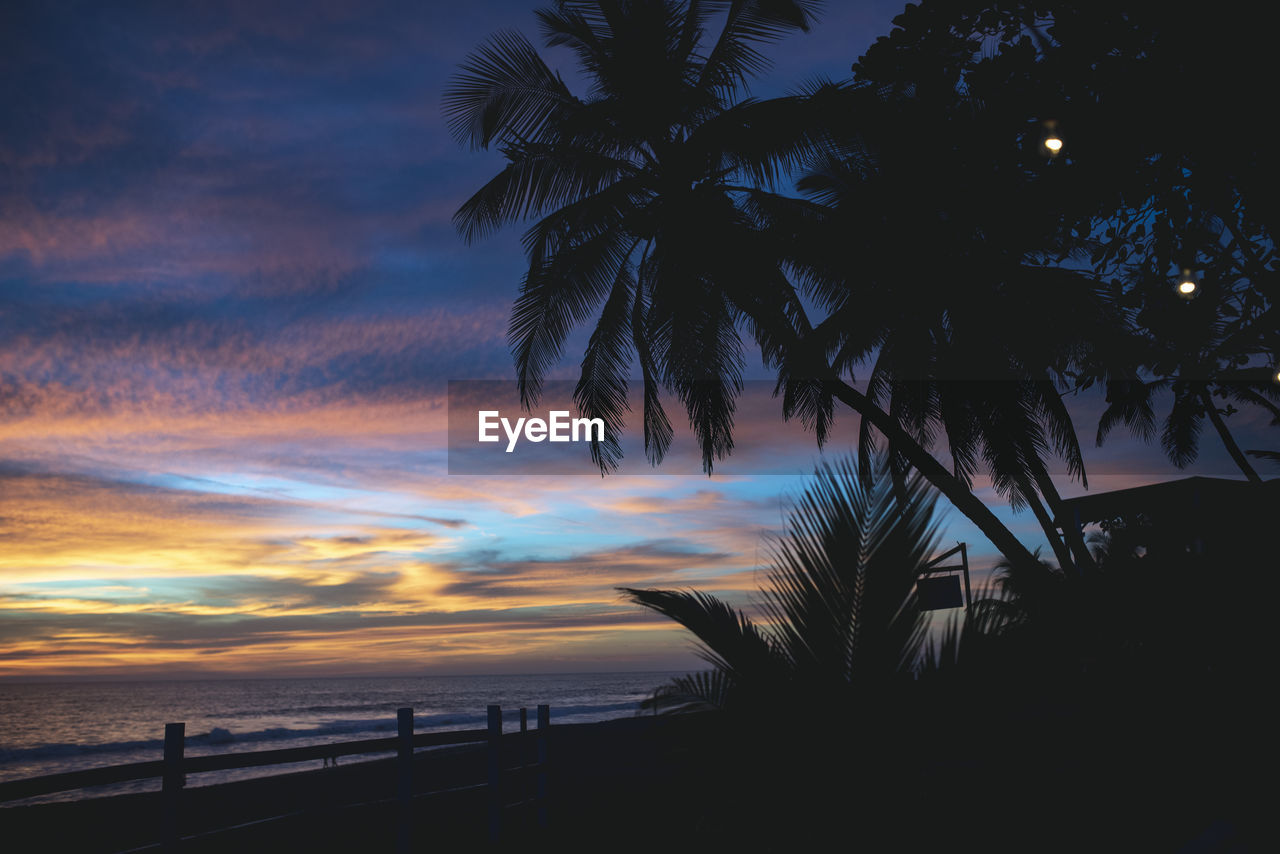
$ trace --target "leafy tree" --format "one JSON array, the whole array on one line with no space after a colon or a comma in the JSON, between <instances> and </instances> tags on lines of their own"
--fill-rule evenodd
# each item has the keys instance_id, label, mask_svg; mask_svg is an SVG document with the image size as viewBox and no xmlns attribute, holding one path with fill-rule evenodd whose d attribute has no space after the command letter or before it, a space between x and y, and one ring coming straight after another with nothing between
<instances>
[{"instance_id":1,"label":"leafy tree","mask_svg":"<svg viewBox=\"0 0 1280 854\"><path fill-rule=\"evenodd\" d=\"M1269 120L1244 82L1269 74L1267 34L1176 5L1141 2L1108 3L992 3L912 5L854 68L863 76L901 91L958 92L1004 120L1006 132L1030 118L1035 129L1051 118L1067 141L1052 170L1060 177L1046 211L1058 219L1059 264L1076 265L1082 252L1098 280L1108 281L1114 303L1131 324L1128 352L1109 351L1077 374L1078 385L1105 384L1110 405L1099 426L1098 441L1120 423L1144 437L1155 437L1154 390L1172 389L1174 399L1160 438L1172 462L1181 467L1196 457L1202 421L1208 420L1246 478L1258 477L1228 431L1225 418L1239 405L1257 406L1279 417L1280 386L1271 381L1280 351L1280 326L1275 315L1278 280L1275 236L1280 217L1273 189L1279 176L1269 141ZM1199 281L1192 300L1179 299L1174 290L1186 270ZM992 146L992 158L1013 163L1017 155L1007 146Z\"/></svg>"}]
</instances>

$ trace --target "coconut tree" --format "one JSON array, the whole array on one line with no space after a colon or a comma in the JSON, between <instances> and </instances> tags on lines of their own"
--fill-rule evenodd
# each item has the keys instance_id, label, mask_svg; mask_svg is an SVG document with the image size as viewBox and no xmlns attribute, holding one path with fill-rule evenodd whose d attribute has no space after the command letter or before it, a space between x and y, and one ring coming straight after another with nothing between
<instances>
[{"instance_id":1,"label":"coconut tree","mask_svg":"<svg viewBox=\"0 0 1280 854\"><path fill-rule=\"evenodd\" d=\"M869 402L884 410L922 446L940 444L950 453L954 473L968 485L976 474L988 473L998 492L1035 512L1062 566L1092 564L1079 532L1067 527L1064 538L1055 527L1059 498L1045 461L1053 456L1064 459L1069 476L1085 479L1083 456L1062 394L1074 385L1073 372L1084 361L1118 349L1127 336L1126 318L1101 282L1087 271L1066 269L1053 262L1063 248L1052 199L1063 179L1033 151L1018 157L1009 124L952 83L924 94L862 85L850 94L849 119L837 133L846 149L824 154L798 182L805 199L759 198L755 207L763 225L801 234L788 260L794 274L818 297L827 315L780 359L789 403L821 430L839 393L810 381L812 361L823 360L842 376L864 374ZM895 460L902 459L900 438L888 441ZM1002 145L1014 153L992 157ZM871 436L865 419L863 448ZM949 132L939 139L939 123Z\"/></svg>"},{"instance_id":2,"label":"coconut tree","mask_svg":"<svg viewBox=\"0 0 1280 854\"><path fill-rule=\"evenodd\" d=\"M743 95L747 80L767 65L761 49L785 34L809 28L815 3L792 0L736 0L732 2L563 2L537 13L547 45L569 47L589 88L578 97L521 34L497 34L464 62L443 101L455 137L476 148L498 147L507 161L504 169L458 209L454 222L469 241L512 221L535 220L523 239L530 265L512 314L510 335L523 402L536 403L545 372L561 358L565 339L576 326L595 320L574 398L584 413L605 421L605 438L592 451L604 471L616 467L633 361L643 386L643 431L648 459L660 462L672 438L672 425L659 400L663 388L674 393L687 411L708 469L732 450L732 418L744 367L743 333L754 336L769 364L788 354L793 367L803 361L806 377L851 407L892 441L897 452L931 482L1011 560L1031 560L1031 554L955 473L947 470L914 435L820 359L801 358L800 341L811 331L785 261L798 236L792 231L762 227L756 207L770 198L775 181L828 146L828 118L848 106L840 86L817 85L798 95L760 102Z\"/></svg>"},{"instance_id":3,"label":"coconut tree","mask_svg":"<svg viewBox=\"0 0 1280 854\"><path fill-rule=\"evenodd\" d=\"M688 410L708 468L732 450L731 419L745 363L738 327L747 304L783 313L790 294L771 249L777 240L761 234L739 208L740 183L766 184L813 142L797 130L807 98L758 101L741 96L748 79L767 65L760 48L790 32L808 29L816 3L797 0L741 2L561 2L537 14L547 46L568 46L587 81L587 94L579 98L519 32L499 33L468 58L444 98L444 109L457 139L478 148L498 147L507 166L458 209L454 222L469 241L511 221L536 219L523 238L530 265L512 314L510 333L522 399L529 406L538 399L544 373L560 359L565 338L574 327L597 317L574 398L584 411L606 422L606 439L592 448L603 469L615 467L620 452L616 440L626 408L626 382L634 356L644 385L643 419L646 451L652 461L662 460L673 432L658 395L662 387L674 391ZM706 30L718 14L724 21L714 36Z\"/></svg>"},{"instance_id":4,"label":"coconut tree","mask_svg":"<svg viewBox=\"0 0 1280 854\"><path fill-rule=\"evenodd\" d=\"M1234 404L1261 408L1273 416L1272 425L1280 424L1280 390L1267 368L1257 368L1250 370L1228 370L1216 376L1168 377L1144 381L1137 379L1108 385L1108 406L1101 416L1096 441L1100 446L1115 425L1123 423L1135 434L1144 439L1154 438L1156 431L1154 401L1157 391L1168 390L1172 395L1172 401L1160 431L1160 444L1169 460L1180 469L1198 459L1200 437L1205 420L1209 423L1234 463L1248 481L1260 484L1261 478L1245 454L1267 460L1266 452L1242 451L1223 417L1240 411ZM1224 401L1221 409L1215 397Z\"/></svg>"},{"instance_id":5,"label":"coconut tree","mask_svg":"<svg viewBox=\"0 0 1280 854\"><path fill-rule=\"evenodd\" d=\"M780 701L844 702L873 686L882 686L913 670L926 628L915 602L914 582L937 547L936 491L914 471L895 489L884 455L862 469L849 459L822 467L789 514L787 534L772 545L771 563L757 603L764 618L760 623L715 596L697 591L620 588L634 602L678 621L696 636L701 654L714 668L713 674L680 678L661 694L667 703L755 708Z\"/></svg>"}]
</instances>

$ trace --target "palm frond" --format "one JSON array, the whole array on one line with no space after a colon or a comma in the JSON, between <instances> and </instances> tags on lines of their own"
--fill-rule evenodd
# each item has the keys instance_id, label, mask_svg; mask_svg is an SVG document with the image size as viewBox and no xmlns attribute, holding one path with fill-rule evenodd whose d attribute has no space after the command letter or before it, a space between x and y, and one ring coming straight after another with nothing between
<instances>
[{"instance_id":1,"label":"palm frond","mask_svg":"<svg viewBox=\"0 0 1280 854\"><path fill-rule=\"evenodd\" d=\"M1198 455L1199 437L1204 416L1204 406L1197 395L1196 390L1185 383L1177 383L1174 388L1175 398L1161 434L1161 446L1172 463L1181 469L1194 462Z\"/></svg>"},{"instance_id":2,"label":"palm frond","mask_svg":"<svg viewBox=\"0 0 1280 854\"><path fill-rule=\"evenodd\" d=\"M443 97L443 108L450 131L458 141L477 149L488 148L491 143L535 139L557 113L572 109L580 105L564 83L545 63L528 39L516 31L503 31L494 35L460 65L460 72L451 81Z\"/></svg>"},{"instance_id":3,"label":"palm frond","mask_svg":"<svg viewBox=\"0 0 1280 854\"><path fill-rule=\"evenodd\" d=\"M937 526L933 516L936 494L919 476L908 476L900 493L888 475L888 460L881 455L866 476L849 460L823 466L788 518L788 535L776 544L763 604L784 640L782 644L797 671L845 681L883 677L907 669L918 653L924 627L913 597L914 581L937 545Z\"/></svg>"},{"instance_id":4,"label":"palm frond","mask_svg":"<svg viewBox=\"0 0 1280 854\"><path fill-rule=\"evenodd\" d=\"M578 203L616 206L620 199L628 199L634 185L625 184L619 192L592 199L637 173L629 162L595 152L575 150L567 146L529 145L508 149L509 164L460 206L453 218L454 225L468 242L489 235L505 224L555 211L563 218L579 213L573 206Z\"/></svg>"},{"instance_id":5,"label":"palm frond","mask_svg":"<svg viewBox=\"0 0 1280 854\"><path fill-rule=\"evenodd\" d=\"M735 703L759 703L803 693L811 699L837 700L858 686L867 686L913 672L922 653L926 624L915 602L914 583L937 547L936 492L918 475L907 476L901 484L893 484L887 458L878 456L864 476L851 459L821 467L788 516L787 534L771 545L771 560L758 604L766 620L761 626L719 599L701 592L621 589L631 600L674 619L696 634L703 656L724 675L714 686ZM677 686L690 696L709 691L707 684L691 683Z\"/></svg>"},{"instance_id":6,"label":"palm frond","mask_svg":"<svg viewBox=\"0 0 1280 854\"><path fill-rule=\"evenodd\" d=\"M1102 445L1106 437L1117 425L1124 424L1135 435L1148 442L1156 435L1156 421L1152 402L1154 390L1160 385L1145 383L1137 379L1112 379L1106 384L1107 407L1100 416L1096 438L1097 446Z\"/></svg>"},{"instance_id":7,"label":"palm frond","mask_svg":"<svg viewBox=\"0 0 1280 854\"><path fill-rule=\"evenodd\" d=\"M629 316L634 298L635 280L629 265L624 262L619 268L617 277L586 349L579 380L574 390L574 399L584 418L600 418L604 424L604 438L592 437L591 452L593 461L603 472L615 470L621 458L620 436L629 407L627 399L627 378L633 346L629 332Z\"/></svg>"},{"instance_id":8,"label":"palm frond","mask_svg":"<svg viewBox=\"0 0 1280 854\"><path fill-rule=\"evenodd\" d=\"M517 378L523 406L533 406L540 394L542 378L547 370L558 362L564 342L572 329L589 318L612 290L628 261L628 247L635 245L624 231L604 228L595 233L573 235L548 256L535 254L513 307L508 338L516 362Z\"/></svg>"},{"instance_id":9,"label":"palm frond","mask_svg":"<svg viewBox=\"0 0 1280 854\"><path fill-rule=\"evenodd\" d=\"M699 643L699 655L736 682L749 684L774 678L780 671L779 660L773 643L746 615L714 596L699 591L617 588L634 602L679 622L695 635Z\"/></svg>"},{"instance_id":10,"label":"palm frond","mask_svg":"<svg viewBox=\"0 0 1280 854\"><path fill-rule=\"evenodd\" d=\"M676 677L656 689L651 696L641 701L639 714L649 709L655 714L668 714L698 711L723 710L732 706L734 683L724 670L710 670Z\"/></svg>"},{"instance_id":11,"label":"palm frond","mask_svg":"<svg viewBox=\"0 0 1280 854\"><path fill-rule=\"evenodd\" d=\"M1247 450L1246 453L1256 458L1266 460L1280 466L1280 451L1264 450L1258 450Z\"/></svg>"},{"instance_id":12,"label":"palm frond","mask_svg":"<svg viewBox=\"0 0 1280 854\"><path fill-rule=\"evenodd\" d=\"M757 47L777 40L791 32L808 30L819 4L813 0L730 0L706 5L726 9L726 23L701 68L699 85L731 95L737 92L750 78L768 69L770 63Z\"/></svg>"},{"instance_id":13,"label":"palm frond","mask_svg":"<svg viewBox=\"0 0 1280 854\"><path fill-rule=\"evenodd\" d=\"M646 254L640 262L637 278L631 318L632 339L641 369L643 389L643 408L642 415L644 446L647 459L653 465L660 463L665 455L673 438L673 429L661 401L660 367L650 346L649 325L649 312L652 269Z\"/></svg>"}]
</instances>

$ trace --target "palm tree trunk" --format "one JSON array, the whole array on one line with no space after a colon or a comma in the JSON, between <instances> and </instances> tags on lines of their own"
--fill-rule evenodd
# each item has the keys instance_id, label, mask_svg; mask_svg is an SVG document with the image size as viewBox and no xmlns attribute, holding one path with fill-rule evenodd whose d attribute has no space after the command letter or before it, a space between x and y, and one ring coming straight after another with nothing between
<instances>
[{"instance_id":1,"label":"palm tree trunk","mask_svg":"<svg viewBox=\"0 0 1280 854\"><path fill-rule=\"evenodd\" d=\"M1209 418L1219 435L1228 452L1246 477L1249 482L1258 483L1262 482L1260 477L1248 461L1230 433L1211 398L1207 387L1201 387L1200 396Z\"/></svg>"},{"instance_id":2,"label":"palm tree trunk","mask_svg":"<svg viewBox=\"0 0 1280 854\"><path fill-rule=\"evenodd\" d=\"M1042 503L1036 491L1027 484L1023 497L1027 502L1040 525L1064 573L1076 567L1071 552L1067 548L1054 523L1053 519Z\"/></svg>"},{"instance_id":3,"label":"palm tree trunk","mask_svg":"<svg viewBox=\"0 0 1280 854\"><path fill-rule=\"evenodd\" d=\"M1075 565L1080 572L1096 570L1096 564L1084 541L1082 534L1072 521L1067 520L1064 516L1061 497L1048 474L1043 468L1038 468L1035 473L1036 483L1053 518L1061 522L1064 536L1075 558Z\"/></svg>"},{"instance_id":4,"label":"palm tree trunk","mask_svg":"<svg viewBox=\"0 0 1280 854\"><path fill-rule=\"evenodd\" d=\"M1036 558L971 490L962 481L946 468L882 409L871 403L865 396L836 376L827 381L833 395L872 423L907 460L990 540L995 547L1014 565L1031 565L1036 563Z\"/></svg>"}]
</instances>

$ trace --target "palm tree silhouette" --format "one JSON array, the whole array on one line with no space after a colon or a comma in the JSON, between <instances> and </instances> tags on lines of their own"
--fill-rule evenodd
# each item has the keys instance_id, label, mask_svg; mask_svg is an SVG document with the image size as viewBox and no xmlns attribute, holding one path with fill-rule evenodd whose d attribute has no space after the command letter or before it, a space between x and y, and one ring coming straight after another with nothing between
<instances>
[{"instance_id":1,"label":"palm tree silhouette","mask_svg":"<svg viewBox=\"0 0 1280 854\"><path fill-rule=\"evenodd\" d=\"M1270 450L1252 449L1245 452L1256 458L1266 460L1274 464L1280 465L1280 451Z\"/></svg>"},{"instance_id":2,"label":"palm tree silhouette","mask_svg":"<svg viewBox=\"0 0 1280 854\"><path fill-rule=\"evenodd\" d=\"M458 210L454 222L469 241L517 219L537 218L523 238L530 265L512 315L510 333L523 403L536 403L545 371L558 361L570 330L595 318L574 399L584 414L605 420L605 439L591 449L603 471L616 467L631 363L636 360L643 386L643 430L647 457L657 464L672 440L672 427L658 397L662 388L673 391L687 410L708 470L731 451L733 414L743 370L741 328L754 336L769 364L787 359L791 378L803 369L806 386L788 385L784 410L814 425L821 441L829 418L803 402L812 385L850 406L889 439L894 451L924 475L1011 560L1033 561L1031 553L972 492L894 417L840 377L827 360L802 354L801 339L810 332L802 299L784 269L800 236L793 230L765 227L761 212L782 199L769 190L777 179L827 148L829 118L848 104L839 86L815 85L805 94L764 101L739 98L748 79L767 65L760 48L787 33L808 28L816 3L736 0L718 3L560 3L538 15L547 44L572 49L591 88L585 98L576 97L523 36L510 32L497 35L466 60L443 101L455 137L477 148L499 147L507 166ZM717 37L708 41L706 29L715 12L726 16Z\"/></svg>"},{"instance_id":3,"label":"palm tree silhouette","mask_svg":"<svg viewBox=\"0 0 1280 854\"><path fill-rule=\"evenodd\" d=\"M913 670L925 634L925 622L915 603L914 582L936 548L939 530L933 514L938 493L915 472L895 488L884 455L861 469L850 460L822 466L789 515L788 534L776 543L758 604L766 620L760 624L715 596L696 591L619 588L634 601L679 622L697 636L701 656L715 667L713 672L675 680L658 698L673 706L706 705L757 711L774 703L844 703L872 686L883 686Z\"/></svg>"},{"instance_id":4,"label":"palm tree silhouette","mask_svg":"<svg viewBox=\"0 0 1280 854\"><path fill-rule=\"evenodd\" d=\"M808 29L816 3L798 0L739 2L561 2L537 13L546 43L572 50L589 84L587 97L577 97L520 33L497 34L466 61L444 98L444 109L456 138L475 147L497 146L508 160L505 168L459 208L454 221L468 241L519 218L539 218L523 237L530 264L509 326L522 400L527 406L537 402L544 374L559 358L571 329L598 314L574 397L584 414L605 420L606 439L592 447L595 460L605 471L616 466L631 360L636 357L644 386L643 422L646 452L653 463L662 460L673 434L658 395L662 387L673 390L688 409L708 470L732 449L731 422L744 364L738 327L748 307L766 303L781 312L790 292L778 266L775 237L760 233L741 209L742 184L765 185L810 145L796 116L809 101L800 97L760 101L740 97L749 78L768 65L759 48L792 31ZM717 13L725 15L719 34L709 40L706 28Z\"/></svg>"},{"instance_id":5,"label":"palm tree silhouette","mask_svg":"<svg viewBox=\"0 0 1280 854\"><path fill-rule=\"evenodd\" d=\"M943 438L957 476L967 485L985 469L1002 495L1033 510L1062 566L1090 566L1091 559L1077 530L1056 531L1059 496L1044 460L1052 455L1064 459L1070 476L1085 479L1083 456L1062 394L1074 386L1073 372L1084 360L1125 339L1125 319L1096 277L1054 263L1064 248L1052 199L1058 188L1058 175L1046 175L1038 158L991 157L986 152L1001 143L1009 125L951 87L941 96L862 85L852 88L844 126L834 133L847 147L815 163L798 185L807 199L772 202L764 213L770 225L804 233L791 257L791 267L819 294L830 311L798 347L784 355L783 372L800 413L819 423L830 414L831 391L808 382L808 361L833 352L832 367L842 375L867 368L867 397L926 447ZM1041 320L1050 301L1057 315L1050 324ZM888 442L897 461L903 443ZM937 125L943 119L948 132L940 140ZM869 423L864 418L864 458Z\"/></svg>"},{"instance_id":6,"label":"palm tree silhouette","mask_svg":"<svg viewBox=\"0 0 1280 854\"><path fill-rule=\"evenodd\" d=\"M1164 378L1145 382L1137 380L1109 385L1108 408L1101 415L1097 441L1100 446L1113 426L1122 422L1141 438L1150 439L1155 433L1154 395L1161 389L1171 389L1173 400L1160 433L1160 444L1170 461L1180 469L1192 463L1199 457L1199 438L1204 420L1209 421L1232 460L1249 481L1259 483L1262 479L1241 450L1222 416L1237 413L1234 403L1257 405L1275 414L1279 411L1272 399L1280 401L1272 382L1266 378L1252 380ZM1220 410L1214 396L1225 399L1225 405ZM1266 457L1252 450L1247 453L1256 457ZM1280 423L1280 415L1276 415L1276 423Z\"/></svg>"}]
</instances>

